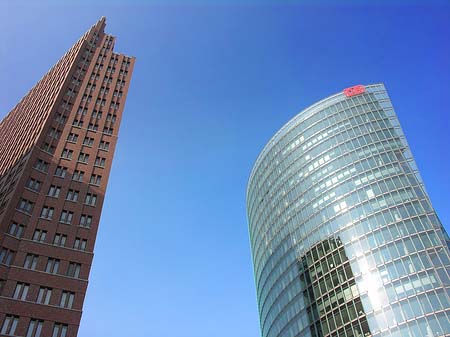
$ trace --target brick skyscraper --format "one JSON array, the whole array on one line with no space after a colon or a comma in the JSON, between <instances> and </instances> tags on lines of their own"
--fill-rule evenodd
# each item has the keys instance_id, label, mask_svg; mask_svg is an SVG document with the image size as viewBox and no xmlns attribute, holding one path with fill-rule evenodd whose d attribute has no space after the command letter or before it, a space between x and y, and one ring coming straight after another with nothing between
<instances>
[{"instance_id":1,"label":"brick skyscraper","mask_svg":"<svg viewBox=\"0 0 450 337\"><path fill-rule=\"evenodd\" d=\"M135 59L124 55L113 53L115 38L104 33L105 21L104 16L87 32L79 40L13 109L0 124L0 336L53 337L75 337L78 331L103 201L108 180L122 114Z\"/></svg>"}]
</instances>

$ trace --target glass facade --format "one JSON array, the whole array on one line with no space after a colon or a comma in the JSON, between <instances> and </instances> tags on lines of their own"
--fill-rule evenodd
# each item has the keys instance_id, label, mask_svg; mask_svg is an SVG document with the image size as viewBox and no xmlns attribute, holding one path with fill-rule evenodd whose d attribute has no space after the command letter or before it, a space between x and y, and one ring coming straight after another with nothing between
<instances>
[{"instance_id":1,"label":"glass facade","mask_svg":"<svg viewBox=\"0 0 450 337\"><path fill-rule=\"evenodd\" d=\"M257 159L250 177L247 192L247 209L262 337L339 336L410 336L425 337L450 335L450 241L432 206L386 91L382 84L375 84L331 96L307 108L282 127L268 143Z\"/></svg>"}]
</instances>

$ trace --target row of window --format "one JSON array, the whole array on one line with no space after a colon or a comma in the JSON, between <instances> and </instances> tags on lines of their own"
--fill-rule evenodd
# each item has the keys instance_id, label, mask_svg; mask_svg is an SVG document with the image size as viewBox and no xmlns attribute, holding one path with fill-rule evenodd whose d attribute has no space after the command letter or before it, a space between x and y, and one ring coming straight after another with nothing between
<instances>
[{"instance_id":1,"label":"row of window","mask_svg":"<svg viewBox=\"0 0 450 337\"><path fill-rule=\"evenodd\" d=\"M43 271L52 274L58 274L59 270L60 264L60 260L52 257L48 257L46 266ZM39 259L39 255L29 253L26 257L24 263L23 268L31 270L36 270L37 264ZM65 276L75 278L79 278L81 269L81 264L73 262L69 262L69 265L66 271ZM60 275L64 274L59 273Z\"/></svg>"},{"instance_id":2,"label":"row of window","mask_svg":"<svg viewBox=\"0 0 450 337\"><path fill-rule=\"evenodd\" d=\"M21 238L23 234L25 226L24 225L13 222L10 226L8 230L8 234L16 237ZM62 247L66 247L67 238L67 234L56 233L54 237L53 244ZM47 237L47 230L36 229L33 235L32 240L42 242L44 242ZM81 250L85 251L87 244L87 240L79 237L76 237L73 245L73 249ZM9 265L7 258L7 252L5 251L1 256L0 263L4 263Z\"/></svg>"},{"instance_id":3,"label":"row of window","mask_svg":"<svg viewBox=\"0 0 450 337\"><path fill-rule=\"evenodd\" d=\"M40 229L36 229L33 235L33 236L32 240L40 242L45 242L45 241L47 237L47 231L45 230ZM53 244L59 246L65 247L67 239L67 235L59 233L56 233L54 237ZM87 241L86 239L82 239L78 237L76 237L73 248L78 250L82 250L84 251L86 249Z\"/></svg>"},{"instance_id":4,"label":"row of window","mask_svg":"<svg viewBox=\"0 0 450 337\"><path fill-rule=\"evenodd\" d=\"M42 159L38 159L34 166L34 168L45 173L48 173L49 166L50 164ZM68 169L64 166L58 165L55 170L54 175L61 178L66 178ZM82 182L85 172L81 170L74 170L72 177L72 180ZM89 183L95 185L99 186L101 182L102 175L96 174L92 174ZM87 163L89 156L88 154L81 153L79 159L80 162ZM96 160L96 165L101 167L105 165L105 158L97 157ZM40 187L40 181L37 185L34 181L28 187L38 191ZM108 145L109 148L109 142Z\"/></svg>"},{"instance_id":5,"label":"row of window","mask_svg":"<svg viewBox=\"0 0 450 337\"><path fill-rule=\"evenodd\" d=\"M16 335L17 326L18 326L20 318L19 316L7 315L4 320L0 332L0 334L13 336ZM24 337L41 337L44 322L43 320L31 319L28 326L26 336ZM51 337L66 337L68 328L68 325L60 323L54 323Z\"/></svg>"},{"instance_id":6,"label":"row of window","mask_svg":"<svg viewBox=\"0 0 450 337\"><path fill-rule=\"evenodd\" d=\"M73 126L75 127L82 128L83 126L84 121L82 120L74 119L72 123ZM114 128L105 126L102 131L103 133L108 135L112 135L114 131ZM88 130L94 131L98 131L98 124L89 123Z\"/></svg>"},{"instance_id":7,"label":"row of window","mask_svg":"<svg viewBox=\"0 0 450 337\"><path fill-rule=\"evenodd\" d=\"M64 148L61 154L61 157L68 160L72 160L73 154L73 150L65 148ZM78 163L79 162L87 164L89 159L89 154L84 153L80 152L78 159ZM102 157L97 156L95 162L94 166L105 167L105 165L106 159ZM94 140L91 138L87 140L89 141Z\"/></svg>"},{"instance_id":8,"label":"row of window","mask_svg":"<svg viewBox=\"0 0 450 337\"><path fill-rule=\"evenodd\" d=\"M27 283L17 282L14 292L12 296L15 299L25 301L29 300L28 292L30 288L30 284ZM53 289L45 287L40 287L36 299L33 301L39 304L43 304L48 305L50 302L53 291ZM75 293L73 292L63 290L58 305L63 308L72 309L75 297Z\"/></svg>"},{"instance_id":9,"label":"row of window","mask_svg":"<svg viewBox=\"0 0 450 337\"><path fill-rule=\"evenodd\" d=\"M0 264L10 265L13 259L16 252L7 248L2 247L0 251ZM44 271L53 274L57 274L59 270L60 263L59 259L49 257ZM73 262L69 262L69 265L66 271L65 277L66 276L75 278L79 278L80 273L81 269L81 264ZM23 267L26 269L35 270L38 262L39 256L34 254L27 254Z\"/></svg>"},{"instance_id":10,"label":"row of window","mask_svg":"<svg viewBox=\"0 0 450 337\"><path fill-rule=\"evenodd\" d=\"M18 206L18 210L27 214L31 214L33 207L34 203L26 199L21 199ZM44 205L39 216L44 219L51 220L53 219L54 211L54 207ZM72 223L74 212L66 210L62 210L59 219L60 222L68 224ZM92 222L92 216L84 214L82 214L80 218L80 226L88 227ZM95 194L88 193L85 200L85 204L92 206L95 206L97 199L97 195ZM69 193L72 198L77 198L78 191L69 190Z\"/></svg>"},{"instance_id":11,"label":"row of window","mask_svg":"<svg viewBox=\"0 0 450 337\"><path fill-rule=\"evenodd\" d=\"M42 182L32 178L31 178L26 182L26 187L34 191L39 192ZM66 196L66 200L74 202L78 201L79 194L78 190L69 189ZM51 185L47 195L51 197L58 198L60 194L61 190L61 186ZM87 193L85 199L84 203L91 206L95 206L97 201L97 195L92 193ZM29 208L26 204L22 205L24 211ZM79 175L85 173L78 171L77 174L79 179ZM95 182L95 179L92 180ZM23 209L19 207L19 209Z\"/></svg>"}]
</instances>

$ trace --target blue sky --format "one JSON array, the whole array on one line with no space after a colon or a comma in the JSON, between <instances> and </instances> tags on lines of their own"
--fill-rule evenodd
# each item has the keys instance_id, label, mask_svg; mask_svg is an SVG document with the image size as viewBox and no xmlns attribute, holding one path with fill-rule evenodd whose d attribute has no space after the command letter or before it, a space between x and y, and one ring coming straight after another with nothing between
<instances>
[{"instance_id":1,"label":"blue sky","mask_svg":"<svg viewBox=\"0 0 450 337\"><path fill-rule=\"evenodd\" d=\"M283 6L274 1L220 1L213 5L205 1L186 2L114 1L88 5L87 1L59 5L57 1L46 3L3 1L0 5L0 75L0 117L4 116L83 33L103 15L107 16L107 32L117 36L116 51L136 56L137 61L126 106L95 250L95 255L79 337L107 336L160 337L259 337L259 326L245 208L245 189L250 170L259 152L271 136L295 114L318 100L355 84L385 83L434 205L444 225L449 229L450 161L450 108L450 7L449 2L381 1L369 6L357 1L336 5L332 1L306 2L287 1Z\"/></svg>"}]
</instances>

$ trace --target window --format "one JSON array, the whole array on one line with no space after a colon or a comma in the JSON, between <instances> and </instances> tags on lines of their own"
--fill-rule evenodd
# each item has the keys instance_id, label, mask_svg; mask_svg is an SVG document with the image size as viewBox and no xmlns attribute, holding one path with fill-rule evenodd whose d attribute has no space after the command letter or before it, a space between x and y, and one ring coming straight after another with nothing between
<instances>
[{"instance_id":1,"label":"window","mask_svg":"<svg viewBox=\"0 0 450 337\"><path fill-rule=\"evenodd\" d=\"M51 297L52 293L52 288L40 287L36 301L37 303L42 304L48 305L50 302Z\"/></svg>"},{"instance_id":2,"label":"window","mask_svg":"<svg viewBox=\"0 0 450 337\"><path fill-rule=\"evenodd\" d=\"M100 111L94 110L92 114L92 118L97 119L101 119L102 117L102 112Z\"/></svg>"},{"instance_id":3,"label":"window","mask_svg":"<svg viewBox=\"0 0 450 337\"><path fill-rule=\"evenodd\" d=\"M60 305L62 307L70 309L72 308L74 299L75 293L67 291L63 291L61 296Z\"/></svg>"},{"instance_id":4,"label":"window","mask_svg":"<svg viewBox=\"0 0 450 337\"><path fill-rule=\"evenodd\" d=\"M27 332L26 337L39 337L41 336L41 332L43 327L43 322L45 322L41 320L31 319L29 325Z\"/></svg>"},{"instance_id":5,"label":"window","mask_svg":"<svg viewBox=\"0 0 450 337\"><path fill-rule=\"evenodd\" d=\"M67 141L74 143L76 143L78 139L78 134L72 133L70 133L67 138Z\"/></svg>"},{"instance_id":6,"label":"window","mask_svg":"<svg viewBox=\"0 0 450 337\"><path fill-rule=\"evenodd\" d=\"M8 234L12 235L19 238L23 236L22 235L24 230L24 225L13 222L10 226L8 232Z\"/></svg>"},{"instance_id":7,"label":"window","mask_svg":"<svg viewBox=\"0 0 450 337\"><path fill-rule=\"evenodd\" d=\"M13 298L16 299L22 300L22 301L26 300L27 295L29 288L30 285L25 283L17 282L15 290L13 294Z\"/></svg>"},{"instance_id":8,"label":"window","mask_svg":"<svg viewBox=\"0 0 450 337\"><path fill-rule=\"evenodd\" d=\"M78 111L77 109L77 114L84 115L86 115L87 111L87 108L79 107Z\"/></svg>"},{"instance_id":9,"label":"window","mask_svg":"<svg viewBox=\"0 0 450 337\"><path fill-rule=\"evenodd\" d=\"M109 150L110 142L107 142L102 140L101 142L100 140L99 149L106 151L108 151Z\"/></svg>"},{"instance_id":10,"label":"window","mask_svg":"<svg viewBox=\"0 0 450 337\"><path fill-rule=\"evenodd\" d=\"M79 191L74 190L70 189L69 188L66 199L73 202L77 202L78 201Z\"/></svg>"},{"instance_id":11,"label":"window","mask_svg":"<svg viewBox=\"0 0 450 337\"><path fill-rule=\"evenodd\" d=\"M104 133L109 135L113 134L113 130L114 132L113 128L104 127L103 132Z\"/></svg>"},{"instance_id":12,"label":"window","mask_svg":"<svg viewBox=\"0 0 450 337\"><path fill-rule=\"evenodd\" d=\"M107 116L106 121L110 121L111 123L115 123L116 121L117 116L114 114L112 114L108 113Z\"/></svg>"},{"instance_id":13,"label":"window","mask_svg":"<svg viewBox=\"0 0 450 337\"><path fill-rule=\"evenodd\" d=\"M47 173L48 171L49 163L44 161L45 160L40 159L39 158L34 166L34 168L43 172Z\"/></svg>"},{"instance_id":14,"label":"window","mask_svg":"<svg viewBox=\"0 0 450 337\"><path fill-rule=\"evenodd\" d=\"M96 204L97 199L97 195L95 194L87 193L85 200L85 204L87 204L91 206L95 206Z\"/></svg>"},{"instance_id":15,"label":"window","mask_svg":"<svg viewBox=\"0 0 450 337\"><path fill-rule=\"evenodd\" d=\"M97 156L95 161L95 165L101 167L105 167L105 163L106 159L101 157Z\"/></svg>"},{"instance_id":16,"label":"window","mask_svg":"<svg viewBox=\"0 0 450 337\"><path fill-rule=\"evenodd\" d=\"M34 179L30 177L27 182L26 185L26 187L37 192L40 190L41 182Z\"/></svg>"},{"instance_id":17,"label":"window","mask_svg":"<svg viewBox=\"0 0 450 337\"><path fill-rule=\"evenodd\" d=\"M64 324L59 323L55 323L53 328L53 332L51 337L66 337L67 333L68 326Z\"/></svg>"},{"instance_id":18,"label":"window","mask_svg":"<svg viewBox=\"0 0 450 337\"><path fill-rule=\"evenodd\" d=\"M92 216L82 214L80 220L80 226L90 228L92 221Z\"/></svg>"},{"instance_id":19,"label":"window","mask_svg":"<svg viewBox=\"0 0 450 337\"><path fill-rule=\"evenodd\" d=\"M78 161L86 164L87 163L88 163L89 158L89 154L87 154L82 152L79 154Z\"/></svg>"},{"instance_id":20,"label":"window","mask_svg":"<svg viewBox=\"0 0 450 337\"><path fill-rule=\"evenodd\" d=\"M53 216L54 212L54 208L53 207L45 206L42 209L40 217L46 219L51 220Z\"/></svg>"},{"instance_id":21,"label":"window","mask_svg":"<svg viewBox=\"0 0 450 337\"><path fill-rule=\"evenodd\" d=\"M60 261L59 259L52 258L48 258L47 264L45 270L45 272L53 274L55 274L58 272Z\"/></svg>"},{"instance_id":22,"label":"window","mask_svg":"<svg viewBox=\"0 0 450 337\"><path fill-rule=\"evenodd\" d=\"M10 265L14 256L15 252L7 248L2 247L0 251L0 264Z\"/></svg>"},{"instance_id":23,"label":"window","mask_svg":"<svg viewBox=\"0 0 450 337\"><path fill-rule=\"evenodd\" d=\"M2 327L0 331L0 334L7 335L15 335L16 329L19 322L19 317L17 316L10 315L6 315L2 325Z\"/></svg>"},{"instance_id":24,"label":"window","mask_svg":"<svg viewBox=\"0 0 450 337\"><path fill-rule=\"evenodd\" d=\"M48 196L55 197L53 198L58 198L61 190L61 186L51 185L49 189Z\"/></svg>"},{"instance_id":25,"label":"window","mask_svg":"<svg viewBox=\"0 0 450 337\"><path fill-rule=\"evenodd\" d=\"M55 176L62 177L60 178L65 178L65 177L67 173L67 168L62 166L57 166L56 170L55 171Z\"/></svg>"},{"instance_id":26,"label":"window","mask_svg":"<svg viewBox=\"0 0 450 337\"><path fill-rule=\"evenodd\" d=\"M41 148L42 150L50 154L53 154L55 150L55 147L46 142L41 146Z\"/></svg>"},{"instance_id":27,"label":"window","mask_svg":"<svg viewBox=\"0 0 450 337\"><path fill-rule=\"evenodd\" d=\"M60 131L55 128L52 127L49 132L49 137L56 139L59 139L60 135Z\"/></svg>"},{"instance_id":28,"label":"window","mask_svg":"<svg viewBox=\"0 0 450 337\"><path fill-rule=\"evenodd\" d=\"M63 158L69 160L71 160L73 155L73 150L65 149L63 149L61 156Z\"/></svg>"},{"instance_id":29,"label":"window","mask_svg":"<svg viewBox=\"0 0 450 337\"><path fill-rule=\"evenodd\" d=\"M31 254L27 254L24 264L24 268L28 269L35 270L38 262L38 255Z\"/></svg>"},{"instance_id":30,"label":"window","mask_svg":"<svg viewBox=\"0 0 450 337\"><path fill-rule=\"evenodd\" d=\"M83 121L81 120L74 119L72 123L72 125L75 127L79 127L80 129L83 125Z\"/></svg>"},{"instance_id":31,"label":"window","mask_svg":"<svg viewBox=\"0 0 450 337\"><path fill-rule=\"evenodd\" d=\"M84 171L76 170L75 170L73 174L72 179L76 181L82 182L84 174Z\"/></svg>"},{"instance_id":32,"label":"window","mask_svg":"<svg viewBox=\"0 0 450 337\"><path fill-rule=\"evenodd\" d=\"M94 138L86 137L85 137L83 141L83 145L85 145L91 147L92 147L94 142Z\"/></svg>"},{"instance_id":33,"label":"window","mask_svg":"<svg viewBox=\"0 0 450 337\"><path fill-rule=\"evenodd\" d=\"M88 130L94 131L98 131L98 124L89 123L88 128Z\"/></svg>"},{"instance_id":34,"label":"window","mask_svg":"<svg viewBox=\"0 0 450 337\"><path fill-rule=\"evenodd\" d=\"M81 264L72 262L70 262L69 265L66 275L70 277L77 278L79 277L81 268Z\"/></svg>"},{"instance_id":35,"label":"window","mask_svg":"<svg viewBox=\"0 0 450 337\"><path fill-rule=\"evenodd\" d=\"M22 198L20 201L18 206L18 210L19 210L25 213L30 214L32 211L34 203L28 200Z\"/></svg>"},{"instance_id":36,"label":"window","mask_svg":"<svg viewBox=\"0 0 450 337\"><path fill-rule=\"evenodd\" d=\"M75 240L74 245L74 249L81 250L85 251L84 250L86 249L87 241L86 239L81 239L77 237Z\"/></svg>"},{"instance_id":37,"label":"window","mask_svg":"<svg viewBox=\"0 0 450 337\"><path fill-rule=\"evenodd\" d=\"M44 242L47 234L47 231L45 230L36 229L33 236L33 240L35 241Z\"/></svg>"},{"instance_id":38,"label":"window","mask_svg":"<svg viewBox=\"0 0 450 337\"><path fill-rule=\"evenodd\" d=\"M65 210L63 210L61 214L60 219L59 221L63 223L70 224L72 224L71 223L73 216L73 212Z\"/></svg>"},{"instance_id":39,"label":"window","mask_svg":"<svg viewBox=\"0 0 450 337\"><path fill-rule=\"evenodd\" d=\"M102 176L100 175L92 174L90 180L90 184L96 185L98 186L100 185Z\"/></svg>"},{"instance_id":40,"label":"window","mask_svg":"<svg viewBox=\"0 0 450 337\"><path fill-rule=\"evenodd\" d=\"M53 244L56 245L61 246L65 246L66 241L68 236L60 233L56 233L54 239Z\"/></svg>"},{"instance_id":41,"label":"window","mask_svg":"<svg viewBox=\"0 0 450 337\"><path fill-rule=\"evenodd\" d=\"M55 121L60 124L64 124L66 122L67 118L67 117L59 112L55 117Z\"/></svg>"}]
</instances>

